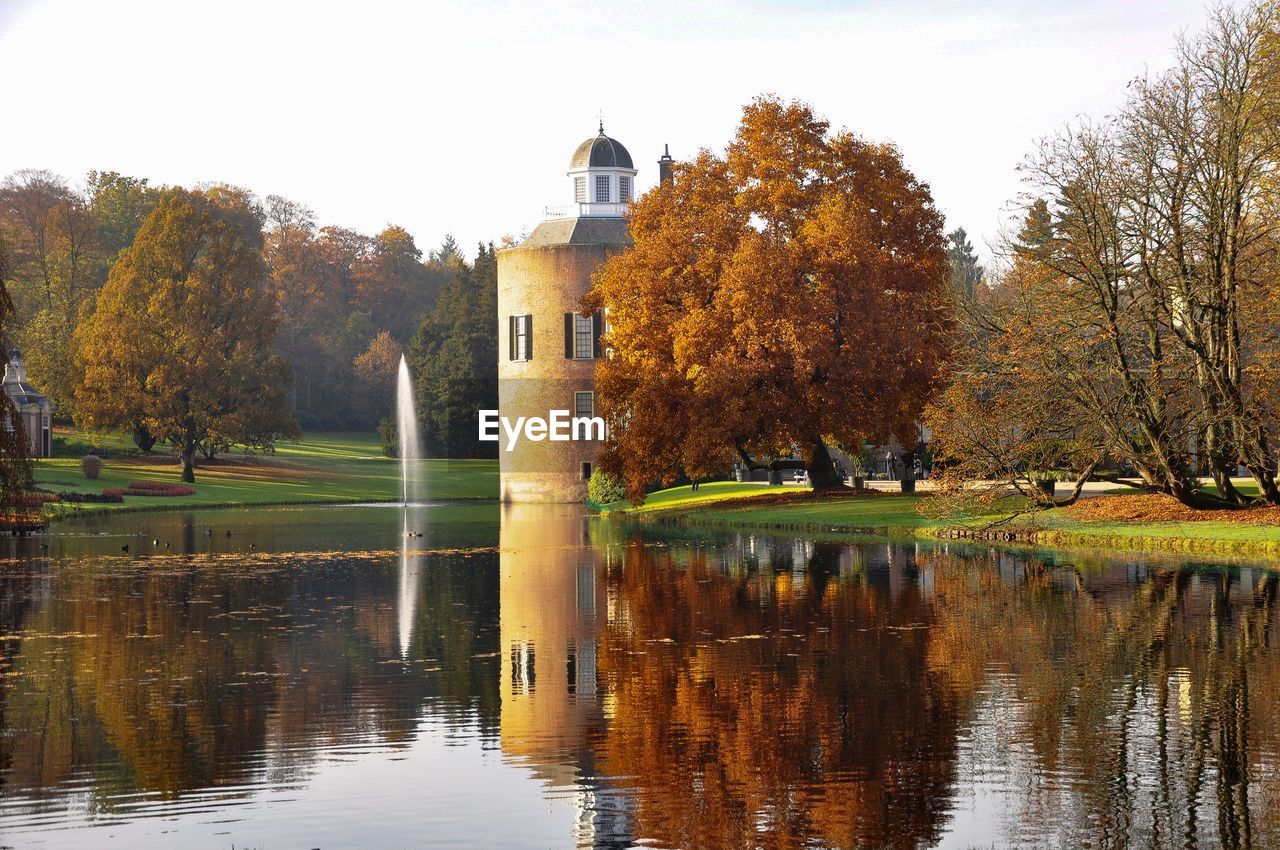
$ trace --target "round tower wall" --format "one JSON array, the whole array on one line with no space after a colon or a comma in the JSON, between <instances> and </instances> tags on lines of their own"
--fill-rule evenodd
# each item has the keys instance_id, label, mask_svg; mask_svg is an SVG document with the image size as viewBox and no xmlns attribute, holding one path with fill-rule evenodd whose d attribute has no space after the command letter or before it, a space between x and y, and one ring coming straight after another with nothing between
<instances>
[{"instance_id":1,"label":"round tower wall","mask_svg":"<svg viewBox=\"0 0 1280 850\"><path fill-rule=\"evenodd\" d=\"M575 392L594 391L595 359L573 359L565 356L564 313L579 313L583 296L590 290L592 275L607 257L624 246L609 244L562 244L510 248L498 253L499 415L512 424L520 417L550 418L552 410L564 410L575 416ZM522 436L508 452L505 431L499 447L501 499L505 502L581 502L588 492L584 464L594 467L602 444L596 440L534 441ZM532 315L532 357L528 360L511 360L511 316Z\"/></svg>"}]
</instances>

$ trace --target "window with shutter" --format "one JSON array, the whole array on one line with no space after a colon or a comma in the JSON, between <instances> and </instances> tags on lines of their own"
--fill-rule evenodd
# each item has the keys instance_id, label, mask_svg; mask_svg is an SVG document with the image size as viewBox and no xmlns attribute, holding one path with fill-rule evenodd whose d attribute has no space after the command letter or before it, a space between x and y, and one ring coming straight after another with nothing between
<instances>
[{"instance_id":1,"label":"window with shutter","mask_svg":"<svg viewBox=\"0 0 1280 850\"><path fill-rule=\"evenodd\" d=\"M593 320L591 316L582 316L574 313L573 336L573 354L575 359L593 359L595 355L594 351L595 345Z\"/></svg>"},{"instance_id":2,"label":"window with shutter","mask_svg":"<svg viewBox=\"0 0 1280 850\"><path fill-rule=\"evenodd\" d=\"M511 317L511 324L510 333L511 337L510 354L510 359L520 361L527 361L532 359L532 315L523 315Z\"/></svg>"}]
</instances>

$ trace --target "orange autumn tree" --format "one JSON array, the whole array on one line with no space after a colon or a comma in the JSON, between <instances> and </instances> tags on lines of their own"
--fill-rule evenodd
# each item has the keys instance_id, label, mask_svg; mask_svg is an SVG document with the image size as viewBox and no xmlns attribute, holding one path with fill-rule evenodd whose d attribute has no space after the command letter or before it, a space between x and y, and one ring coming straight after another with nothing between
<instances>
[{"instance_id":1,"label":"orange autumn tree","mask_svg":"<svg viewBox=\"0 0 1280 850\"><path fill-rule=\"evenodd\" d=\"M903 445L915 446L919 414L938 383L952 327L942 221L927 187L906 169L896 147L866 142L848 131L835 132L805 104L765 96L749 104L724 158L703 149L693 161L675 166L674 180L649 192L631 207L632 248L605 262L584 308L607 311L609 356L598 364L596 376L600 405L613 435L600 461L605 471L624 479L631 499L642 499L647 483L670 483L682 471L695 478L720 473L735 459L757 468L764 457L800 450L815 488L838 486L828 446L857 446L895 434Z\"/></svg>"},{"instance_id":2,"label":"orange autumn tree","mask_svg":"<svg viewBox=\"0 0 1280 850\"><path fill-rule=\"evenodd\" d=\"M182 481L194 482L195 457L202 447L236 444L255 449L269 450L278 438L301 435L288 407L289 364L272 350L277 324L274 297L266 288L267 272L262 256L263 238L258 210L246 193L227 186L202 190L166 189L129 247L117 259L89 314L75 330L76 368L81 378L76 391L77 422L88 429L127 428L141 424L153 437L171 442L182 464Z\"/></svg>"}]
</instances>

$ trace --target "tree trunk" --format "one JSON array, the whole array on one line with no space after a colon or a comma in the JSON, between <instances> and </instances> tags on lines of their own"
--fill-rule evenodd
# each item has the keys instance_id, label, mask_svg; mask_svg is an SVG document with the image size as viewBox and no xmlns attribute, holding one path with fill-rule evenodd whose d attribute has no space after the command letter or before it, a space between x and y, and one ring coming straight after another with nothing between
<instances>
[{"instance_id":1,"label":"tree trunk","mask_svg":"<svg viewBox=\"0 0 1280 850\"><path fill-rule=\"evenodd\" d=\"M1052 496L1052 487L1047 502L1044 506L1050 508L1067 507L1076 503L1080 496L1084 486L1090 478L1097 465L1097 461L1091 463L1078 475L1069 495L1060 499Z\"/></svg>"},{"instance_id":2,"label":"tree trunk","mask_svg":"<svg viewBox=\"0 0 1280 850\"><path fill-rule=\"evenodd\" d=\"M156 438L152 436L146 426L140 423L136 423L133 427L131 431L132 440L139 449L145 452L150 452L153 448L156 442Z\"/></svg>"},{"instance_id":3,"label":"tree trunk","mask_svg":"<svg viewBox=\"0 0 1280 850\"><path fill-rule=\"evenodd\" d=\"M1222 434L1222 428L1216 423L1211 423L1205 430L1204 442L1210 473L1221 497L1225 500L1243 505L1249 500L1236 489L1230 479L1232 474L1238 465Z\"/></svg>"},{"instance_id":4,"label":"tree trunk","mask_svg":"<svg viewBox=\"0 0 1280 850\"><path fill-rule=\"evenodd\" d=\"M916 459L914 451L903 451L898 459L903 468L902 474L900 480L900 489L902 493L916 493L916 479L915 464Z\"/></svg>"},{"instance_id":5,"label":"tree trunk","mask_svg":"<svg viewBox=\"0 0 1280 850\"><path fill-rule=\"evenodd\" d=\"M809 479L812 487L815 491L843 487L837 474L831 457L821 437L816 436L811 438L809 456L806 460Z\"/></svg>"},{"instance_id":6,"label":"tree trunk","mask_svg":"<svg viewBox=\"0 0 1280 850\"><path fill-rule=\"evenodd\" d=\"M198 447L198 440L196 439L194 423L188 422L186 426L186 432L178 447L182 463L181 480L186 483L195 483L194 473L195 458Z\"/></svg>"}]
</instances>

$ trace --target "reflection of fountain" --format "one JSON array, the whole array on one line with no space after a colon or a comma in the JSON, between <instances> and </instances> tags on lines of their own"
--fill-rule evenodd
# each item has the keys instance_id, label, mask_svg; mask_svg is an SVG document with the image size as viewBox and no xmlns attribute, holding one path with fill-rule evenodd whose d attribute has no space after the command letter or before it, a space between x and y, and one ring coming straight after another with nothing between
<instances>
[{"instance_id":1,"label":"reflection of fountain","mask_svg":"<svg viewBox=\"0 0 1280 850\"><path fill-rule=\"evenodd\" d=\"M412 382L406 361L403 354L399 362L396 396L397 431L398 435L402 483L402 502L407 506L412 501L420 500L423 494L418 491L418 471L420 456L419 432L417 414L414 403Z\"/></svg>"},{"instance_id":2,"label":"reflection of fountain","mask_svg":"<svg viewBox=\"0 0 1280 850\"><path fill-rule=\"evenodd\" d=\"M410 514L413 509L406 504L403 514L399 586L397 610L399 633L399 642L401 657L407 660L415 621L422 556L412 553L411 534Z\"/></svg>"}]
</instances>

